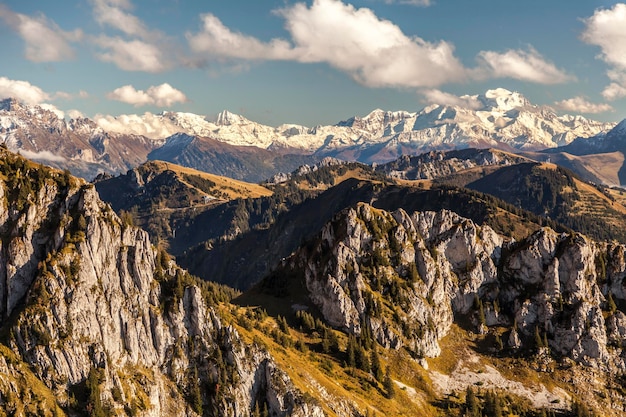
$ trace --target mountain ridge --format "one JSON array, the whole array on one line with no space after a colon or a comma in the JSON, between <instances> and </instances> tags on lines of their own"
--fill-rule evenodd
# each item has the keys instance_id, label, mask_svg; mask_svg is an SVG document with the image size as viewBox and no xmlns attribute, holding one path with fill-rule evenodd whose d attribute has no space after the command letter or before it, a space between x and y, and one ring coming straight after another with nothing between
<instances>
[{"instance_id":1,"label":"mountain ridge","mask_svg":"<svg viewBox=\"0 0 626 417\"><path fill-rule=\"evenodd\" d=\"M0 108L0 141L34 159L62 168L67 168L86 178L93 178L100 172L121 173L146 161L148 153L174 149L173 144L180 144L181 134L191 138L207 138L223 144L248 149L248 154L270 152L276 156L300 155L319 160L326 156L369 163L389 162L404 154L415 154L433 150L494 147L506 150L536 151L568 144L576 138L600 136L615 125L589 120L581 116L559 116L549 108L534 105L520 94L503 89L496 89L477 95L464 97L465 105L447 105L431 104L416 112L375 110L362 117L355 116L335 124L310 127L293 124L283 124L277 127L266 126L225 110L213 122L207 117L191 113L165 111L158 114L101 116L93 120L83 118L66 121L51 111L38 106L28 106L13 99L4 100ZM256 175L268 178L278 172L271 168ZM169 155L173 163L178 155Z\"/></svg>"}]
</instances>

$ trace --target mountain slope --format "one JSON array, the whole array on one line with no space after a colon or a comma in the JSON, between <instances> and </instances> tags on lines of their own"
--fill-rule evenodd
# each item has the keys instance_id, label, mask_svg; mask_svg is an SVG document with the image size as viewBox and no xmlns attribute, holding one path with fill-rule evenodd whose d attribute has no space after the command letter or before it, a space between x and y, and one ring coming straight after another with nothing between
<instances>
[{"instance_id":1,"label":"mountain slope","mask_svg":"<svg viewBox=\"0 0 626 417\"><path fill-rule=\"evenodd\" d=\"M102 199L110 204L116 212L126 217L131 217L134 223L148 231L152 242L156 244L165 243L171 253L177 253L203 240L197 240L190 236L191 229L200 228L205 235L204 241L211 236L207 222L196 221L196 217L207 218L203 215L206 211L217 212L219 206L232 200L267 197L271 196L273 192L264 187L227 178L160 161L149 161L123 175L108 178L100 177L96 179L95 186Z\"/></svg>"},{"instance_id":2,"label":"mountain slope","mask_svg":"<svg viewBox=\"0 0 626 417\"><path fill-rule=\"evenodd\" d=\"M315 158L304 155L288 154L284 155L264 149L251 146L234 146L211 138L190 136L182 133L169 137L163 146L153 151L148 155L148 159L168 161L173 163L222 176L228 176L232 178L252 182L259 182L270 177L278 172L289 172L304 164L314 162Z\"/></svg>"},{"instance_id":3,"label":"mountain slope","mask_svg":"<svg viewBox=\"0 0 626 417\"><path fill-rule=\"evenodd\" d=\"M321 416L321 409L295 387L288 376L261 346L245 342L236 329L222 319L218 302L228 300L232 292L208 283L202 283L181 270L162 253L155 252L145 232L123 223L108 206L100 201L93 186L64 173L39 166L0 148L0 193L5 208L0 213L1 246L0 256L0 395L3 410L20 415L113 415L161 416L234 415L249 414L258 403L277 415L302 416Z\"/></svg>"},{"instance_id":4,"label":"mountain slope","mask_svg":"<svg viewBox=\"0 0 626 417\"><path fill-rule=\"evenodd\" d=\"M613 240L626 241L626 236L623 232L626 227L626 208L612 198L609 193L580 180L570 171L550 163L525 163L502 168L484 177L466 185L468 188L490 194L518 207L522 207L534 213L554 220L575 230L602 240Z\"/></svg>"},{"instance_id":5,"label":"mountain slope","mask_svg":"<svg viewBox=\"0 0 626 417\"><path fill-rule=\"evenodd\" d=\"M626 269L623 245L598 244L578 234L559 234L545 227L519 242L509 241L486 226L480 226L449 211L407 213L404 209L389 212L360 203L339 213L311 240L302 245L251 292L239 298L242 304L267 296L266 303L276 305L285 299L321 316L327 322L354 336L359 350L369 351L372 344L408 352L424 366L421 381L432 381L432 389L440 395L449 395L449 400L441 403L440 415L460 415L467 410L458 395L471 387L481 386L484 397L491 391L514 391L538 407L557 409L565 415L581 415L563 412L577 398L586 398L585 405L592 406L606 415L622 415L624 406L613 402L621 396L619 376L626 364L621 347L626 337L620 326L626 316L615 304L624 302L623 274ZM539 415L514 410L510 400L500 405L516 415ZM299 317L306 329L305 315ZM346 367L352 366L348 353ZM594 395L599 388L604 395ZM298 320L292 313L286 317ZM593 374L598 380L587 380Z\"/></svg>"}]
</instances>

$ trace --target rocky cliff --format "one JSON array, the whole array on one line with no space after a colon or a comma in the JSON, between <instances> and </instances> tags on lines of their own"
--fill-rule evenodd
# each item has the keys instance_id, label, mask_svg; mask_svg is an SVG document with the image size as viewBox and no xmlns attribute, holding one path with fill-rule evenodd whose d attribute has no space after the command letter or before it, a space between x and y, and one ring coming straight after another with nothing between
<instances>
[{"instance_id":1,"label":"rocky cliff","mask_svg":"<svg viewBox=\"0 0 626 417\"><path fill-rule=\"evenodd\" d=\"M461 324L473 332L489 336L498 341L496 350L503 354L523 355L540 353L558 362L570 361L614 374L622 374L625 369L626 317L620 309L625 299L624 280L626 275L625 246L616 244L596 243L579 234L557 233L548 228L541 229L524 240L516 241L500 236L487 226L480 226L449 211L406 213L403 209L388 213L363 203L337 214L323 229L316 239L300 249L283 263L281 272L301 277L311 300L330 324L362 338L372 338L383 346L397 349L404 346L418 358L435 357L441 353L439 342L448 332L453 323Z\"/></svg>"},{"instance_id":2,"label":"rocky cliff","mask_svg":"<svg viewBox=\"0 0 626 417\"><path fill-rule=\"evenodd\" d=\"M109 207L100 201L94 187L63 173L33 164L5 150L0 150L0 233L2 237L0 249L0 403L3 409L22 415L57 415L61 413L98 415L191 416L201 414L234 416L247 415L259 403L276 416L320 416L323 412L294 387L286 373L279 368L267 351L253 343L244 343L237 330L222 319L215 300L220 298L219 289L196 281L151 246L147 233L122 222Z\"/></svg>"}]
</instances>

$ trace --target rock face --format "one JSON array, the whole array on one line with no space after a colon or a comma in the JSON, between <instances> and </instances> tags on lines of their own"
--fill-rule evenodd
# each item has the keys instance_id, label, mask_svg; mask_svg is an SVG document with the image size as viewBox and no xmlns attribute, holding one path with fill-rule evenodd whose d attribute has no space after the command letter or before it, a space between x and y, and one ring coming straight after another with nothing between
<instances>
[{"instance_id":1,"label":"rock face","mask_svg":"<svg viewBox=\"0 0 626 417\"><path fill-rule=\"evenodd\" d=\"M418 357L434 357L440 354L439 341L458 317L468 317L473 331L484 333L508 328L502 336L511 349L548 352L555 358L568 358L576 362L612 371L625 369L626 318L615 306L625 298L623 278L626 274L625 249L624 245L596 243L578 234L559 234L546 227L522 241L516 242L500 236L487 226L480 227L450 211L406 213L403 209L389 213L362 203L355 208L344 210L325 226L316 240L299 250L282 265L286 268L302 272L310 298L330 324L361 337L372 337L384 346L395 348L405 346Z\"/></svg>"},{"instance_id":2,"label":"rock face","mask_svg":"<svg viewBox=\"0 0 626 417\"><path fill-rule=\"evenodd\" d=\"M2 237L0 252L0 327L8 330L8 337L2 340L11 351L0 345L0 368L8 375L17 375L23 362L29 365L38 379L55 394L58 404L81 414L88 407L131 411L144 416L194 416L210 407L216 415L234 416L248 415L257 403L267 404L269 411L280 416L322 415L320 407L306 401L266 351L255 345L245 344L233 327L224 323L215 307L210 306L208 290L194 286L194 280L172 263L164 265L149 242L147 233L123 223L109 207L100 201L93 186L61 173L38 167L2 149L0 163L5 180L0 182L0 229ZM0 399L18 395L16 386L0 382Z\"/></svg>"}]
</instances>

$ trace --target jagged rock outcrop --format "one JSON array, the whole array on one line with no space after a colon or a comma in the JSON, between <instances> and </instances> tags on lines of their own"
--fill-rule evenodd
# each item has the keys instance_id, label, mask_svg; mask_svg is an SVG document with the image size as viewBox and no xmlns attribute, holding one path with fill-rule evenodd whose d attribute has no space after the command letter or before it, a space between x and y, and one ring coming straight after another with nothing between
<instances>
[{"instance_id":1,"label":"jagged rock outcrop","mask_svg":"<svg viewBox=\"0 0 626 417\"><path fill-rule=\"evenodd\" d=\"M267 351L258 346L244 343L235 328L224 322L215 306L210 305L210 289L197 287L190 276L172 263L164 265L149 242L147 233L122 222L109 207L100 201L94 187L65 174L36 166L6 151L1 151L0 164L5 180L0 182L0 230L2 237L0 249L0 325L7 335L2 341L12 352L0 345L0 367L9 375L18 373L19 363L26 363L38 379L55 394L57 403L69 411L81 413L88 407L121 410L147 416L194 416L210 407L212 415L236 416L249 414L256 403L266 403L271 413L280 416L324 415L318 406L309 402L291 383L286 373L279 369ZM5 398L20 387L0 382L0 397Z\"/></svg>"},{"instance_id":2,"label":"jagged rock outcrop","mask_svg":"<svg viewBox=\"0 0 626 417\"><path fill-rule=\"evenodd\" d=\"M624 301L625 251L624 245L596 243L579 234L557 233L545 227L524 240L517 242L500 236L487 226L480 226L449 211L407 213L401 209L391 213L379 210L363 203L340 213L324 227L316 240L303 247L283 263L284 268L301 271L310 299L318 307L329 324L361 337L372 337L383 346L397 348L404 346L418 356L434 357L440 354L439 341L458 317L468 317L475 332L501 334L511 349L548 352L556 359L567 358L583 364L613 371L625 369L626 320L615 304Z\"/></svg>"}]
</instances>

